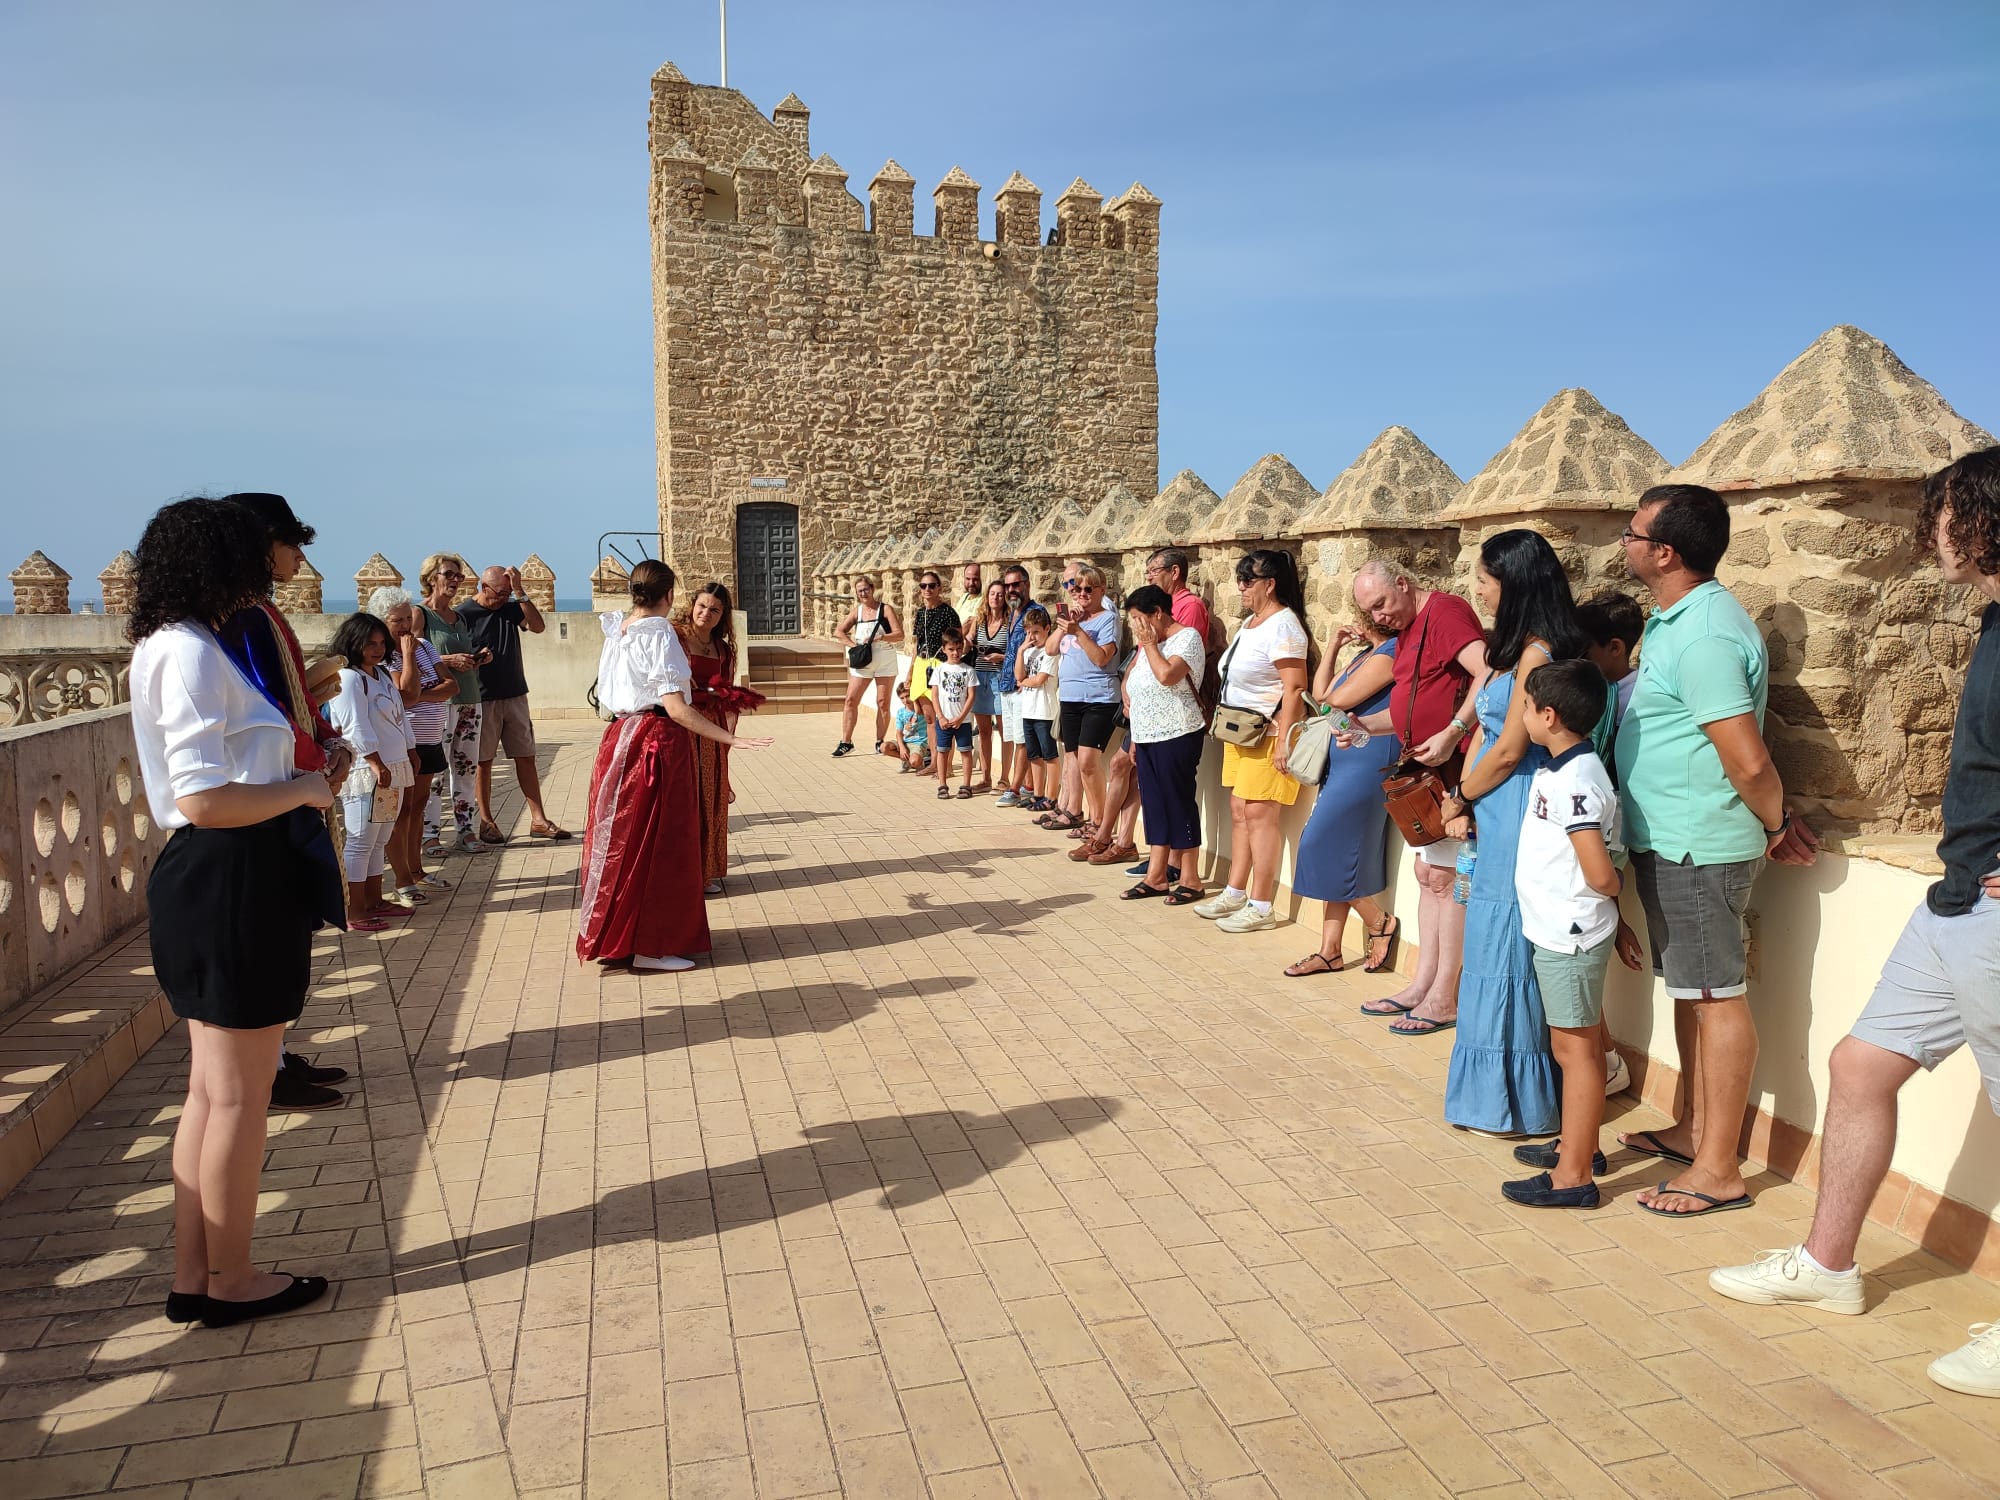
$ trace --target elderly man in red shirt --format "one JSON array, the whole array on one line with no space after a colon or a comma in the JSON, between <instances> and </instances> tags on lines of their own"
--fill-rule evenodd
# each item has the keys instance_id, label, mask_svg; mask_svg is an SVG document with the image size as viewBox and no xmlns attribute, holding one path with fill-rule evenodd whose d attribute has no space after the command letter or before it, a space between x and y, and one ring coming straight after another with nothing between
<instances>
[{"instance_id":1,"label":"elderly man in red shirt","mask_svg":"<svg viewBox=\"0 0 2000 1500\"><path fill-rule=\"evenodd\" d=\"M1439 768L1458 759L1475 720L1474 701L1488 674L1484 630L1470 605L1457 595L1421 587L1384 560L1365 563L1353 585L1356 603L1380 629L1398 636L1394 678L1387 710L1359 720L1370 732L1396 734L1411 758ZM1444 840L1417 850L1415 868L1420 889L1418 970L1401 993L1362 1005L1364 1014L1394 1018L1391 1029L1406 1035L1424 1035L1455 1024L1466 912L1451 896L1461 841ZM1444 773L1448 784L1456 783L1456 766Z\"/></svg>"}]
</instances>

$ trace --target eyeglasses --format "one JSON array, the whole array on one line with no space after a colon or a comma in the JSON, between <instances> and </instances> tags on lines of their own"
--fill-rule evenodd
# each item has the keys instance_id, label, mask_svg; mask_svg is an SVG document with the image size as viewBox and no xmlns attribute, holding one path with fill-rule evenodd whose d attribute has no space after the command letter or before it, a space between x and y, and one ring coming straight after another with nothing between
<instances>
[{"instance_id":1,"label":"eyeglasses","mask_svg":"<svg viewBox=\"0 0 2000 1500\"><path fill-rule=\"evenodd\" d=\"M1655 537L1641 534L1627 526L1621 533L1621 541L1627 543L1636 541L1671 548L1673 545Z\"/></svg>"}]
</instances>

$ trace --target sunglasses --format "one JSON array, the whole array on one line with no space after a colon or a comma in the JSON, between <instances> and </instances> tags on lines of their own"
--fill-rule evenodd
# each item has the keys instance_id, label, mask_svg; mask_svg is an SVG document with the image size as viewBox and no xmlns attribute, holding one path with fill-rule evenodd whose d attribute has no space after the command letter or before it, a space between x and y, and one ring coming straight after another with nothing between
<instances>
[{"instance_id":1,"label":"sunglasses","mask_svg":"<svg viewBox=\"0 0 2000 1500\"><path fill-rule=\"evenodd\" d=\"M460 572L452 571L441 571L438 576L443 580L453 582L463 581L466 575Z\"/></svg>"},{"instance_id":2,"label":"sunglasses","mask_svg":"<svg viewBox=\"0 0 2000 1500\"><path fill-rule=\"evenodd\" d=\"M933 592L938 590L942 586L936 583L923 583L919 585L920 592Z\"/></svg>"}]
</instances>

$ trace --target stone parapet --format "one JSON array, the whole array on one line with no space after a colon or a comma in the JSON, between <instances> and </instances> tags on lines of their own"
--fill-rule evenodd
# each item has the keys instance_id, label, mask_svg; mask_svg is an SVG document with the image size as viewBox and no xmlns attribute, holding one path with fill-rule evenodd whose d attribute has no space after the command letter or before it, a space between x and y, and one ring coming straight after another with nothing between
<instances>
[{"instance_id":1,"label":"stone parapet","mask_svg":"<svg viewBox=\"0 0 2000 1500\"><path fill-rule=\"evenodd\" d=\"M108 707L77 713L56 722L0 730L0 878L0 888L13 896L0 906L0 1010L85 961L145 914L145 881L163 838L152 822L139 772L128 707Z\"/></svg>"}]
</instances>

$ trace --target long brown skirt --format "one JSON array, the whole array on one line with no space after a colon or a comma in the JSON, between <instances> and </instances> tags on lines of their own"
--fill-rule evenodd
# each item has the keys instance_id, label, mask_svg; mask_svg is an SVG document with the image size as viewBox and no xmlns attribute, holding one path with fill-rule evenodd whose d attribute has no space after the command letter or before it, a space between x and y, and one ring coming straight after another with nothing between
<instances>
[{"instance_id":1,"label":"long brown skirt","mask_svg":"<svg viewBox=\"0 0 2000 1500\"><path fill-rule=\"evenodd\" d=\"M721 880L727 872L729 800L728 747L712 740L690 735L694 748L701 834L702 874L704 881ZM727 728L730 715L703 713L713 722Z\"/></svg>"}]
</instances>

